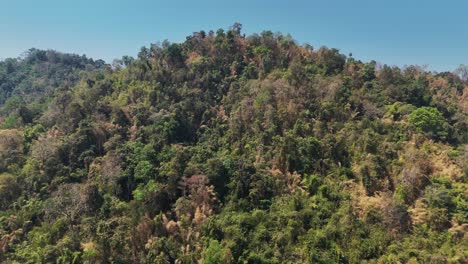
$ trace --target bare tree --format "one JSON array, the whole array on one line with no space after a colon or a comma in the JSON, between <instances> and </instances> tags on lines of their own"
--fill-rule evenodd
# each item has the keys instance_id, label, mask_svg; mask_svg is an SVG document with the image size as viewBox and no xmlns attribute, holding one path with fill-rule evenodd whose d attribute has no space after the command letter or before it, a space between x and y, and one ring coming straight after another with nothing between
<instances>
[{"instance_id":1,"label":"bare tree","mask_svg":"<svg viewBox=\"0 0 468 264\"><path fill-rule=\"evenodd\" d=\"M455 70L455 74L456 74L464 81L468 81L468 66L463 64L462 64Z\"/></svg>"},{"instance_id":2,"label":"bare tree","mask_svg":"<svg viewBox=\"0 0 468 264\"><path fill-rule=\"evenodd\" d=\"M82 186L79 184L68 184L60 186L58 190L54 192L52 196L47 202L45 213L45 219L51 222L63 217L73 226L75 220L79 218L81 214L87 211L87 204L88 199L85 194L82 190Z\"/></svg>"},{"instance_id":3,"label":"bare tree","mask_svg":"<svg viewBox=\"0 0 468 264\"><path fill-rule=\"evenodd\" d=\"M57 157L58 153L59 144L58 140L54 137L42 137L35 141L34 142L31 150L32 152L32 157L34 157L39 163L40 169L43 171L47 160Z\"/></svg>"}]
</instances>

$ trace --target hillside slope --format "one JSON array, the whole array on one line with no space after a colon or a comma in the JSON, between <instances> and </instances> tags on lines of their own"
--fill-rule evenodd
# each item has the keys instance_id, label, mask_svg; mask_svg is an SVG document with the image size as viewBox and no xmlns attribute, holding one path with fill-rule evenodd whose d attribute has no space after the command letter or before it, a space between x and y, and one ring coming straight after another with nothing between
<instances>
[{"instance_id":1,"label":"hillside slope","mask_svg":"<svg viewBox=\"0 0 468 264\"><path fill-rule=\"evenodd\" d=\"M468 82L451 73L429 73L414 65L403 69L359 61L334 49L298 45L291 37L267 31L245 37L238 23L228 30L194 33L181 44L165 42L141 49L137 58L125 57L111 66L79 56L34 50L24 59L0 62L0 256L0 262L11 263L404 263L466 263L468 254L467 222L468 218Z\"/></svg>"}]
</instances>

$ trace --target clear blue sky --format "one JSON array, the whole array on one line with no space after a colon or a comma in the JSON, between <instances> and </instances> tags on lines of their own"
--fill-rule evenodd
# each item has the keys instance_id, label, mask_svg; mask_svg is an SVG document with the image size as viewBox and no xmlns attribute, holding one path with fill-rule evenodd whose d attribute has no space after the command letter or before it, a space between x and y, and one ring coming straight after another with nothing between
<instances>
[{"instance_id":1,"label":"clear blue sky","mask_svg":"<svg viewBox=\"0 0 468 264\"><path fill-rule=\"evenodd\" d=\"M243 24L243 31L248 34L268 30L290 33L300 44L308 43L315 47L324 45L340 49L346 55L351 51L354 57L366 61L373 59L382 63L401 66L408 64L429 65L429 69L438 71L453 70L460 64L468 64L468 0L446 0L442 1L424 0L308 0L232 0L228 1L214 0L167 1L131 0L0 0L0 58L15 57L32 47L84 54L94 58L101 58L109 62L124 55L135 56L142 46L167 39L173 42L181 42L194 31L227 28L237 21Z\"/></svg>"}]
</instances>

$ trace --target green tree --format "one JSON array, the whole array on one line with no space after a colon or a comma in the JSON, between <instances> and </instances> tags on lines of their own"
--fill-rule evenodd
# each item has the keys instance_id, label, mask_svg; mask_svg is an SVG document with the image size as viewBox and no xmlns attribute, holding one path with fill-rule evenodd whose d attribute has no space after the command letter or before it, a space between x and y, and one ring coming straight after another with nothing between
<instances>
[{"instance_id":1,"label":"green tree","mask_svg":"<svg viewBox=\"0 0 468 264\"><path fill-rule=\"evenodd\" d=\"M448 139L450 126L448 124L440 111L433 107L420 107L412 112L409 116L408 120L410 124L414 126L417 130L424 133L430 137L437 139L444 140Z\"/></svg>"}]
</instances>

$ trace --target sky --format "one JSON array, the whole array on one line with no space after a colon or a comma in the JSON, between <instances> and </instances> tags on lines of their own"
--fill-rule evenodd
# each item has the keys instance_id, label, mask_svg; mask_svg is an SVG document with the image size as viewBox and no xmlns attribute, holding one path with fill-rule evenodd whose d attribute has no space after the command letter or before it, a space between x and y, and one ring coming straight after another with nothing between
<instances>
[{"instance_id":1,"label":"sky","mask_svg":"<svg viewBox=\"0 0 468 264\"><path fill-rule=\"evenodd\" d=\"M264 30L289 34L300 44L309 44L316 48L323 46L339 49L344 54L352 53L354 58L364 61L374 60L382 64L401 66L410 65L426 65L428 70L441 71L452 71L462 64L468 64L468 0L446 0L442 1L424 0L283 0L194 0L190 1L170 0L164 1L132 0L0 0L0 58L17 57L32 47L74 53L110 62L125 55L136 56L141 47L167 39L172 42L181 42L194 31L226 29L235 22L241 23L245 34L259 33Z\"/></svg>"}]
</instances>

